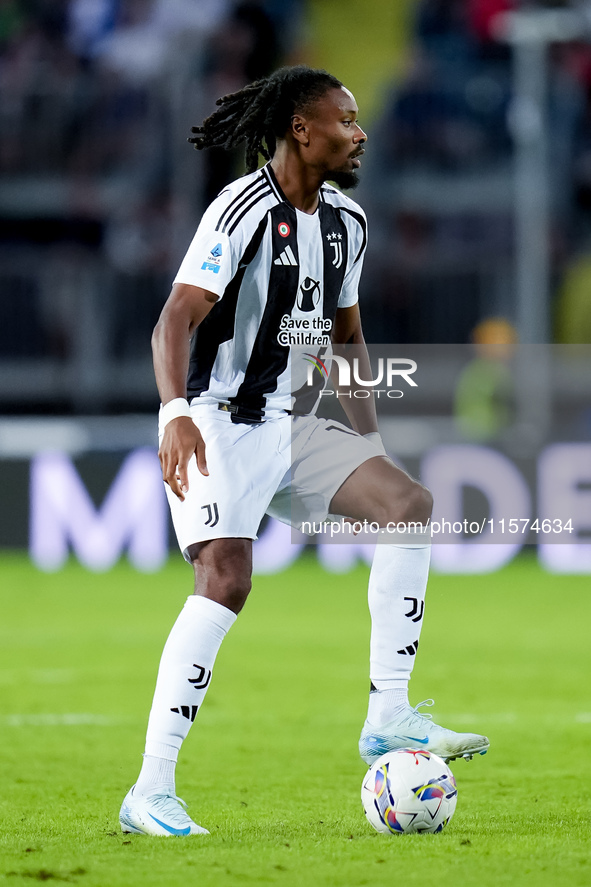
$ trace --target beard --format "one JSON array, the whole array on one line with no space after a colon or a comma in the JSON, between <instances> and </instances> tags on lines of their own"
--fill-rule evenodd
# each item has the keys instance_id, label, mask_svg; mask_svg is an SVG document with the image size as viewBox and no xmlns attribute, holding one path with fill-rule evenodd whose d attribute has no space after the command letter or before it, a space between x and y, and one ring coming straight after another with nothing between
<instances>
[{"instance_id":1,"label":"beard","mask_svg":"<svg viewBox=\"0 0 591 887\"><path fill-rule=\"evenodd\" d=\"M351 190L357 187L360 181L358 173L355 171L334 170L326 174L325 181L330 181L335 183L340 188L346 190Z\"/></svg>"}]
</instances>

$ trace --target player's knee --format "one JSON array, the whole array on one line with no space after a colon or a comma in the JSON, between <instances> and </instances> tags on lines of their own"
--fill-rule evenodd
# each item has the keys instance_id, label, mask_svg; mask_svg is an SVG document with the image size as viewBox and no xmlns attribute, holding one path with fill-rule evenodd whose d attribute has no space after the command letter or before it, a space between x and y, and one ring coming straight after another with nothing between
<instances>
[{"instance_id":1,"label":"player's knee","mask_svg":"<svg viewBox=\"0 0 591 887\"><path fill-rule=\"evenodd\" d=\"M404 513L401 520L411 522L417 522L424 524L430 519L433 507L433 499L429 490L417 481L413 481L404 500L403 507Z\"/></svg>"},{"instance_id":2,"label":"player's knee","mask_svg":"<svg viewBox=\"0 0 591 887\"><path fill-rule=\"evenodd\" d=\"M252 586L250 576L245 575L233 574L223 570L219 572L212 570L208 570L205 579L202 574L196 577L195 591L213 600L236 613L240 612L246 601Z\"/></svg>"},{"instance_id":3,"label":"player's knee","mask_svg":"<svg viewBox=\"0 0 591 887\"><path fill-rule=\"evenodd\" d=\"M189 549L195 573L195 593L203 595L219 603L236 613L241 610L251 589L251 578L252 566L250 541L244 540L224 539L197 546L193 550Z\"/></svg>"},{"instance_id":4,"label":"player's knee","mask_svg":"<svg viewBox=\"0 0 591 887\"><path fill-rule=\"evenodd\" d=\"M227 577L218 587L217 591L219 603L236 613L240 612L246 601L252 587L252 583L249 577Z\"/></svg>"},{"instance_id":5,"label":"player's knee","mask_svg":"<svg viewBox=\"0 0 591 887\"><path fill-rule=\"evenodd\" d=\"M409 478L408 486L404 491L402 495L398 494L395 499L384 502L382 526L386 526L388 522L401 523L414 522L424 524L431 518L433 504L433 499L429 490L420 483Z\"/></svg>"}]
</instances>

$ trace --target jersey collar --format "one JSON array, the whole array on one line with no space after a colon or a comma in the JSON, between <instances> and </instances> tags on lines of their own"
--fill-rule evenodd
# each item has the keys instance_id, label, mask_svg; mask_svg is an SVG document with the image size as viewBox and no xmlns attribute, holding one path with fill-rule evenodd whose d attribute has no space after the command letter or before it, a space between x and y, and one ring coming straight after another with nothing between
<instances>
[{"instance_id":1,"label":"jersey collar","mask_svg":"<svg viewBox=\"0 0 591 887\"><path fill-rule=\"evenodd\" d=\"M280 200L295 210L296 209L284 193L278 181L275 173L271 165L271 161L268 161L263 168L263 174L265 174L271 186ZM323 192L322 186L321 186L318 193L319 202L325 202Z\"/></svg>"}]
</instances>

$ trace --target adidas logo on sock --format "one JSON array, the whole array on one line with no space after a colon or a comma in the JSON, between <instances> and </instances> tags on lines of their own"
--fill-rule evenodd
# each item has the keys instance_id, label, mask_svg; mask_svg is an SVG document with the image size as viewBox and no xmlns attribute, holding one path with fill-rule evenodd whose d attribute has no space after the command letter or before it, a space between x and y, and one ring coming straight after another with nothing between
<instances>
[{"instance_id":1,"label":"adidas logo on sock","mask_svg":"<svg viewBox=\"0 0 591 887\"><path fill-rule=\"evenodd\" d=\"M416 655L417 649L418 651L419 641L417 640L412 645L408 645L404 648L397 651L397 653L404 655L408 655L412 656Z\"/></svg>"},{"instance_id":2,"label":"adidas logo on sock","mask_svg":"<svg viewBox=\"0 0 591 887\"><path fill-rule=\"evenodd\" d=\"M186 705L182 705L179 707L175 707L170 709L172 712L180 714L185 718L193 722L195 719L197 713L198 707L197 705L188 706Z\"/></svg>"},{"instance_id":3,"label":"adidas logo on sock","mask_svg":"<svg viewBox=\"0 0 591 887\"><path fill-rule=\"evenodd\" d=\"M297 266L298 264L296 259L290 246L288 245L274 262L275 265Z\"/></svg>"}]
</instances>

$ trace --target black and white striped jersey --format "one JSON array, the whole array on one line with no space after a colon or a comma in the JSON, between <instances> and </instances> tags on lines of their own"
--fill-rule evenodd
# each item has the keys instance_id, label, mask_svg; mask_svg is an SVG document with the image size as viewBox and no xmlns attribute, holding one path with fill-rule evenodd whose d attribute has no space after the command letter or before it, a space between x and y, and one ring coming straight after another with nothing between
<instances>
[{"instance_id":1,"label":"black and white striped jersey","mask_svg":"<svg viewBox=\"0 0 591 887\"><path fill-rule=\"evenodd\" d=\"M274 409L293 410L296 398L292 379L291 350L313 354L325 353L330 344L336 308L353 306L358 300L358 286L367 238L366 216L357 204L332 186L321 186L318 210L310 216L294 208L281 191L270 164L230 184L207 209L175 279L175 283L192 284L217 294L220 298L198 328L192 341L187 388L188 398L209 402L230 402L258 415ZM309 404L297 412L308 412L318 397L304 398Z\"/></svg>"}]
</instances>

